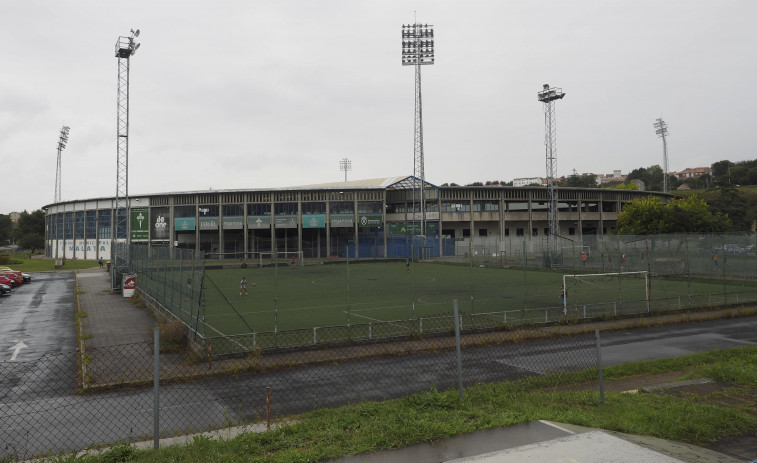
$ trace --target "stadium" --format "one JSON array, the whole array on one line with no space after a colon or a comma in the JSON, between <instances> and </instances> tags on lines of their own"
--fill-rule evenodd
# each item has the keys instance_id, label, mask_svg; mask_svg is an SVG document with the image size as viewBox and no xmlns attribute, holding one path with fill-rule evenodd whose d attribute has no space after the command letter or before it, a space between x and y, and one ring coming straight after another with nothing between
<instances>
[{"instance_id":1,"label":"stadium","mask_svg":"<svg viewBox=\"0 0 757 463\"><path fill-rule=\"evenodd\" d=\"M475 186L437 186L427 182L423 186L426 208L426 230L421 234L419 204L413 201L414 187L420 188L420 179L408 176L270 189L194 191L130 196L129 202L130 236L118 237L133 243L148 243L202 251L211 256L236 259L262 252L296 253L298 259L339 257L364 258L441 257L464 256L479 245L496 241L509 248L539 250L548 237L548 190L542 187ZM78 259L110 259L114 233L115 197L67 201L46 206L46 256L53 258ZM558 193L560 233L569 243L590 241L609 233L614 229L623 204L636 198L659 196L665 202L671 195L654 192L607 189L559 188ZM424 243L415 250L408 236L425 235Z\"/></svg>"},{"instance_id":2,"label":"stadium","mask_svg":"<svg viewBox=\"0 0 757 463\"><path fill-rule=\"evenodd\" d=\"M549 235L547 188L538 187L478 186L439 186L408 176L273 189L221 190L131 196L128 210L129 236L114 237L115 197L57 203L46 206L47 256L58 259L111 259L114 243L128 243L128 273L136 275L136 290L148 306L182 322L193 341L208 348L213 341L213 355L242 353L261 348L298 348L336 342L364 342L448 333L453 325L452 306L459 308L464 330L488 330L511 326L562 322L754 302L757 298L757 269L752 255L724 255L720 261L712 260L712 249L728 249L727 243L747 244L753 237L664 235L656 236L622 236L614 232L624 202L652 196L667 201L672 195L631 190L564 188L558 189L559 231L556 251ZM421 233L423 218L417 200L421 185L425 200L425 233Z\"/></svg>"}]
</instances>

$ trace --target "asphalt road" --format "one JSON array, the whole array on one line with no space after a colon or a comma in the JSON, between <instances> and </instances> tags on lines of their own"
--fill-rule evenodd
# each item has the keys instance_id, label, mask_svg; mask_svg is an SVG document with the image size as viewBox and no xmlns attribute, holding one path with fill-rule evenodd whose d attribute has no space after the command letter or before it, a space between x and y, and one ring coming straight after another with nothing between
<instances>
[{"instance_id":1,"label":"asphalt road","mask_svg":"<svg viewBox=\"0 0 757 463\"><path fill-rule=\"evenodd\" d=\"M76 348L74 317L74 275L70 272L32 273L32 281L15 288L10 296L0 297L0 361L26 361L38 359L44 355L71 351Z\"/></svg>"},{"instance_id":2,"label":"asphalt road","mask_svg":"<svg viewBox=\"0 0 757 463\"><path fill-rule=\"evenodd\" d=\"M22 459L43 452L72 451L98 444L120 441L149 440L153 425L153 396L151 388L82 395L73 394L77 359L73 352L73 285L66 273L35 276L34 280L9 298L2 298L0 332L6 359L0 362L0 458L11 453ZM271 387L273 413L278 416L324 407L332 407L363 400L381 400L435 387L442 389L456 387L454 352L439 352L314 366L162 386L160 397L162 435L176 434L227 426L264 418L266 387ZM602 357L605 365L670 357L711 350L757 344L757 316L687 324L601 333ZM463 350L463 372L466 383L491 381L590 366L596 361L593 334L575 339L538 340L507 346L483 347ZM19 350L13 362L8 348L20 339L31 347Z\"/></svg>"}]
</instances>

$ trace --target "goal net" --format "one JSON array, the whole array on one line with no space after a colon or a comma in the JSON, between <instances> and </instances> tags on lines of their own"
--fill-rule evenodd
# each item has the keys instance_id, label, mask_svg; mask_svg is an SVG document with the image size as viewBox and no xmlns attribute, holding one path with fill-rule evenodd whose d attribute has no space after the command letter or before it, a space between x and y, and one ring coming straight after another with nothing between
<instances>
[{"instance_id":1,"label":"goal net","mask_svg":"<svg viewBox=\"0 0 757 463\"><path fill-rule=\"evenodd\" d=\"M580 306L584 307L603 306L610 304L621 304L634 302L646 306L649 300L649 277L646 271L622 272L612 273L563 275L562 300L564 311L567 315L568 309Z\"/></svg>"},{"instance_id":2,"label":"goal net","mask_svg":"<svg viewBox=\"0 0 757 463\"><path fill-rule=\"evenodd\" d=\"M301 267L303 264L303 251L273 251L269 252L258 252L258 264L260 267L277 265L280 266L288 266Z\"/></svg>"}]
</instances>

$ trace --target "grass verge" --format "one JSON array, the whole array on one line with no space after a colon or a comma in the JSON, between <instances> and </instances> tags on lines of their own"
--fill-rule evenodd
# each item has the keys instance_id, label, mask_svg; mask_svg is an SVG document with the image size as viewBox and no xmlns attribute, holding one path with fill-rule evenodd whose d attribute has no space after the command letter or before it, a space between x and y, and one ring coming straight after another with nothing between
<instances>
[{"instance_id":1,"label":"grass verge","mask_svg":"<svg viewBox=\"0 0 757 463\"><path fill-rule=\"evenodd\" d=\"M510 382L476 384L465 389L465 398L459 401L457 391L426 391L395 400L362 403L333 409L323 409L288 418L288 424L267 432L243 434L233 439L217 441L197 436L191 445L165 447L156 452L118 446L98 455L58 457L57 462L107 462L118 461L141 462L296 462L315 462L347 455L373 452L425 442L432 442L470 432L536 420L549 420L703 445L729 437L746 435L757 432L757 412L725 401L710 401L700 396L646 393L640 394L605 393L605 404L600 404L599 396L586 385L591 373L575 373L536 377ZM672 371L688 371L688 378L706 377L731 383L739 389L757 390L757 348L752 346L648 362L629 363L604 369L607 382Z\"/></svg>"}]
</instances>

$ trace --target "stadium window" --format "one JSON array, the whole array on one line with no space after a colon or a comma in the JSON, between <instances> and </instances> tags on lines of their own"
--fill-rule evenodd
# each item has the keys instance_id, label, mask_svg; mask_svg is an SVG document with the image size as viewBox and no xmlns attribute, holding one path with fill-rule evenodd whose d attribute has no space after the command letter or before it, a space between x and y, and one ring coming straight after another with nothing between
<instances>
[{"instance_id":1,"label":"stadium window","mask_svg":"<svg viewBox=\"0 0 757 463\"><path fill-rule=\"evenodd\" d=\"M470 237L470 229L468 228L464 228L463 231L463 237L466 238Z\"/></svg>"},{"instance_id":2,"label":"stadium window","mask_svg":"<svg viewBox=\"0 0 757 463\"><path fill-rule=\"evenodd\" d=\"M298 215L298 210L297 203L293 202L285 202L281 203L275 203L275 215Z\"/></svg>"},{"instance_id":3,"label":"stadium window","mask_svg":"<svg viewBox=\"0 0 757 463\"><path fill-rule=\"evenodd\" d=\"M186 218L195 217L195 206L174 206L174 216L177 218Z\"/></svg>"},{"instance_id":4,"label":"stadium window","mask_svg":"<svg viewBox=\"0 0 757 463\"><path fill-rule=\"evenodd\" d=\"M358 201L358 214L383 214L382 206L382 202L376 201Z\"/></svg>"},{"instance_id":5,"label":"stadium window","mask_svg":"<svg viewBox=\"0 0 757 463\"><path fill-rule=\"evenodd\" d=\"M302 215L309 214L325 214L326 207L324 202L306 202L301 204L302 210Z\"/></svg>"},{"instance_id":6,"label":"stadium window","mask_svg":"<svg viewBox=\"0 0 757 463\"><path fill-rule=\"evenodd\" d=\"M222 206L223 216L227 217L244 216L244 209L243 205L239 204L228 204Z\"/></svg>"},{"instance_id":7,"label":"stadium window","mask_svg":"<svg viewBox=\"0 0 757 463\"><path fill-rule=\"evenodd\" d=\"M532 236L538 236L538 228L532 228Z\"/></svg>"},{"instance_id":8,"label":"stadium window","mask_svg":"<svg viewBox=\"0 0 757 463\"><path fill-rule=\"evenodd\" d=\"M454 238L455 236L455 229L443 229L442 231L442 235L445 236L449 236L447 237Z\"/></svg>"},{"instance_id":9,"label":"stadium window","mask_svg":"<svg viewBox=\"0 0 757 463\"><path fill-rule=\"evenodd\" d=\"M510 236L510 230L509 228L505 228L504 231L504 236Z\"/></svg>"},{"instance_id":10,"label":"stadium window","mask_svg":"<svg viewBox=\"0 0 757 463\"><path fill-rule=\"evenodd\" d=\"M75 214L75 239L84 239L84 235L85 215L84 211L77 211Z\"/></svg>"},{"instance_id":11,"label":"stadium window","mask_svg":"<svg viewBox=\"0 0 757 463\"><path fill-rule=\"evenodd\" d=\"M547 227L543 228L543 234L544 236L548 236L549 234L549 229L550 228Z\"/></svg>"},{"instance_id":12,"label":"stadium window","mask_svg":"<svg viewBox=\"0 0 757 463\"><path fill-rule=\"evenodd\" d=\"M107 239L111 238L111 234L112 210L100 210L98 213L98 222L97 237L100 239Z\"/></svg>"},{"instance_id":13,"label":"stadium window","mask_svg":"<svg viewBox=\"0 0 757 463\"><path fill-rule=\"evenodd\" d=\"M248 212L248 216L262 216L271 215L271 203L260 203L258 204L248 204L247 207Z\"/></svg>"},{"instance_id":14,"label":"stadium window","mask_svg":"<svg viewBox=\"0 0 757 463\"><path fill-rule=\"evenodd\" d=\"M478 230L478 235L479 237L483 237L488 236L488 230L483 228Z\"/></svg>"},{"instance_id":15,"label":"stadium window","mask_svg":"<svg viewBox=\"0 0 757 463\"><path fill-rule=\"evenodd\" d=\"M516 228L516 236L521 237L523 237L525 235L524 230L524 228Z\"/></svg>"},{"instance_id":16,"label":"stadium window","mask_svg":"<svg viewBox=\"0 0 757 463\"><path fill-rule=\"evenodd\" d=\"M617 210L617 203L614 201L603 201L602 204L602 211L605 212L616 212Z\"/></svg>"},{"instance_id":17,"label":"stadium window","mask_svg":"<svg viewBox=\"0 0 757 463\"><path fill-rule=\"evenodd\" d=\"M332 214L350 214L354 212L354 204L352 201L348 201L333 201L329 203L329 212Z\"/></svg>"},{"instance_id":18,"label":"stadium window","mask_svg":"<svg viewBox=\"0 0 757 463\"><path fill-rule=\"evenodd\" d=\"M572 227L568 229L569 236L570 235L575 235L575 228Z\"/></svg>"},{"instance_id":19,"label":"stadium window","mask_svg":"<svg viewBox=\"0 0 757 463\"><path fill-rule=\"evenodd\" d=\"M92 210L86 212L86 239L93 239L97 238L96 229L97 222L96 219L96 211Z\"/></svg>"}]
</instances>

